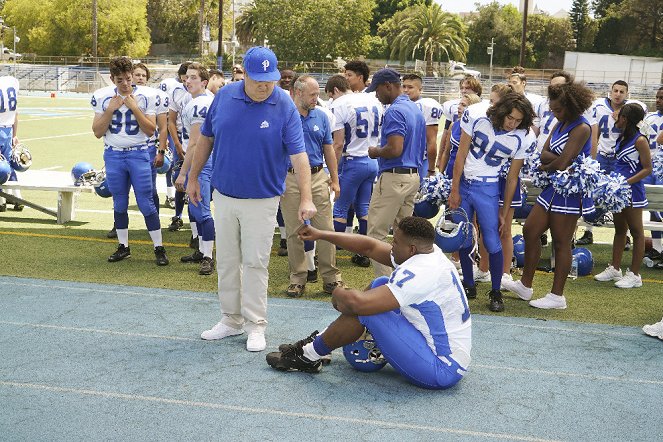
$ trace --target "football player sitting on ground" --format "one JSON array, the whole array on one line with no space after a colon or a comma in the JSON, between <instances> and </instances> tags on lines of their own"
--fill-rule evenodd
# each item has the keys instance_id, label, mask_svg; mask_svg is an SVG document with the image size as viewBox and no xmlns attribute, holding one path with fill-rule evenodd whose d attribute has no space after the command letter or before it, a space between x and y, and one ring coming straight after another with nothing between
<instances>
[{"instance_id":1,"label":"football player sitting on ground","mask_svg":"<svg viewBox=\"0 0 663 442\"><path fill-rule=\"evenodd\" d=\"M424 388L435 389L449 388L461 380L470 363L471 337L471 320L466 298L456 270L449 260L435 244L435 230L428 220L416 217L404 217L394 231L393 245L366 236L317 230L307 225L299 230L302 240L319 240L328 241L343 248L366 256L386 266L394 265L395 269L389 278L383 277L373 282L374 287L365 291L338 287L332 294L333 307L342 314L321 334L316 333L294 344L280 346L281 351L268 354L266 358L269 365L278 370L317 373L322 369L321 357L330 354L332 350L355 342L368 329L387 362L411 383Z\"/></svg>"}]
</instances>

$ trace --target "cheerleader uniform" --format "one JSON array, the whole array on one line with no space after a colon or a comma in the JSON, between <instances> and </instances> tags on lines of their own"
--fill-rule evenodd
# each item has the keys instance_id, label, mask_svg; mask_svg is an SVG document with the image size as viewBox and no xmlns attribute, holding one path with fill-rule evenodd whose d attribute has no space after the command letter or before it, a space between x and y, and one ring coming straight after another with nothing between
<instances>
[{"instance_id":1,"label":"cheerleader uniform","mask_svg":"<svg viewBox=\"0 0 663 442\"><path fill-rule=\"evenodd\" d=\"M461 134L460 120L456 120L453 124L451 128L450 139L450 146L449 159L446 167L444 172L447 177L452 178L453 176L453 169L460 142Z\"/></svg>"},{"instance_id":2,"label":"cheerleader uniform","mask_svg":"<svg viewBox=\"0 0 663 442\"><path fill-rule=\"evenodd\" d=\"M636 140L642 135L638 133L628 140L621 139L617 145L616 156L615 170L626 179L628 179L642 170L642 164L640 160L640 156L635 146ZM643 181L641 181L631 184L632 197L631 198L631 207L636 208L645 208L648 204Z\"/></svg>"},{"instance_id":3,"label":"cheerleader uniform","mask_svg":"<svg viewBox=\"0 0 663 442\"><path fill-rule=\"evenodd\" d=\"M583 196L582 193L571 194L565 197L555 192L553 185L549 184L541 193L537 199L537 204L541 205L547 212L574 215L580 216L589 214L595 211L592 198ZM558 125L552 134L550 144L550 151L555 155L560 156L566 146L571 131L576 127L582 124L589 126L588 121L582 116L562 129L562 124ZM591 137L589 137L585 143L579 155L590 156L591 150Z\"/></svg>"}]
</instances>

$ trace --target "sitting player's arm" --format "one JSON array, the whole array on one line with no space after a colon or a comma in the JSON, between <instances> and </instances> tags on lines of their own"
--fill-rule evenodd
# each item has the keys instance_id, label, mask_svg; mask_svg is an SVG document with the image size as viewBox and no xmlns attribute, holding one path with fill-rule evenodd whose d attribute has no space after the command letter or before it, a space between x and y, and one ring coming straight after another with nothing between
<instances>
[{"instance_id":1,"label":"sitting player's arm","mask_svg":"<svg viewBox=\"0 0 663 442\"><path fill-rule=\"evenodd\" d=\"M309 241L323 240L339 246L351 252L366 256L384 265L391 266L391 245L365 235L351 234L341 232L327 231L322 231L309 226L304 226L298 230L299 237L303 240L311 240Z\"/></svg>"},{"instance_id":2,"label":"sitting player's arm","mask_svg":"<svg viewBox=\"0 0 663 442\"><path fill-rule=\"evenodd\" d=\"M337 310L343 314L367 316L394 310L400 307L399 303L387 285L382 285L367 291L363 291L352 289L340 288L336 288L332 295L332 303Z\"/></svg>"},{"instance_id":3,"label":"sitting player's arm","mask_svg":"<svg viewBox=\"0 0 663 442\"><path fill-rule=\"evenodd\" d=\"M581 151L586 142L591 136L591 130L588 126L583 124L576 127L570 131L568 140L560 156L549 163L541 166L541 169L546 171L559 170L564 170L569 167Z\"/></svg>"}]
</instances>

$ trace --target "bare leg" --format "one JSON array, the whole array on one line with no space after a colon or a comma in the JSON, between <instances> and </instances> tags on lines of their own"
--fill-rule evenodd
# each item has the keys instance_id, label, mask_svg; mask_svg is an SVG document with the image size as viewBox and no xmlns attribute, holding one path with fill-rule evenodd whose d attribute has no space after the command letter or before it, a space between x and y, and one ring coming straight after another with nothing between
<instances>
[{"instance_id":1,"label":"bare leg","mask_svg":"<svg viewBox=\"0 0 663 442\"><path fill-rule=\"evenodd\" d=\"M624 212L630 209L624 209L624 211L613 214L613 220L615 231L613 239L612 256L612 266L619 271L621 264L622 257L626 241L628 230L627 218Z\"/></svg>"},{"instance_id":2,"label":"bare leg","mask_svg":"<svg viewBox=\"0 0 663 442\"><path fill-rule=\"evenodd\" d=\"M642 208L627 208L622 212L625 216L628 224L628 228L632 236L633 244L631 265L630 269L634 274L639 275L644 253L645 244L644 231L642 219Z\"/></svg>"},{"instance_id":3,"label":"bare leg","mask_svg":"<svg viewBox=\"0 0 663 442\"><path fill-rule=\"evenodd\" d=\"M555 250L555 263L554 278L551 293L559 296L563 296L564 287L571 267L572 256L571 247L571 243L579 216L554 213L550 213L550 226L554 250Z\"/></svg>"},{"instance_id":4,"label":"bare leg","mask_svg":"<svg viewBox=\"0 0 663 442\"><path fill-rule=\"evenodd\" d=\"M549 215L542 206L536 204L529 215L525 222L523 230L523 234L525 241L525 259L523 272L521 283L526 287L531 288L535 271L539 261L541 253L541 246L540 237L549 227Z\"/></svg>"}]
</instances>

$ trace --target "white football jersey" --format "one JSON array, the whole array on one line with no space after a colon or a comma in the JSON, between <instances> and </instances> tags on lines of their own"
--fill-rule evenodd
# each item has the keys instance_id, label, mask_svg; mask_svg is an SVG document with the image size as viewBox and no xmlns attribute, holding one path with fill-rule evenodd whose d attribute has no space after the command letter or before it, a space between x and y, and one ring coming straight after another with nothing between
<instances>
[{"instance_id":1,"label":"white football jersey","mask_svg":"<svg viewBox=\"0 0 663 442\"><path fill-rule=\"evenodd\" d=\"M539 127L539 134L537 138L537 151L541 152L547 140L558 121L551 112L549 106L549 99L546 99L540 103L537 109L538 124L535 126ZM582 115L591 125L593 118L593 111L591 106Z\"/></svg>"},{"instance_id":2,"label":"white football jersey","mask_svg":"<svg viewBox=\"0 0 663 442\"><path fill-rule=\"evenodd\" d=\"M104 136L104 141L106 145L116 147L128 147L146 144L148 140L148 136L141 130L137 120L132 111L123 104L119 109L114 112L113 116L108 129ZM155 103L153 89L145 86L133 86L133 94L140 110L147 116L156 116ZM108 106L109 101L117 94L116 86L108 86L94 92L91 100L91 104L96 114L100 114L104 113Z\"/></svg>"},{"instance_id":3,"label":"white football jersey","mask_svg":"<svg viewBox=\"0 0 663 442\"><path fill-rule=\"evenodd\" d=\"M458 115L458 106L461 100L462 99L459 98L446 101L442 104L442 113L447 121L451 124L458 120L459 116Z\"/></svg>"},{"instance_id":4,"label":"white football jersey","mask_svg":"<svg viewBox=\"0 0 663 442\"><path fill-rule=\"evenodd\" d=\"M177 88L182 86L182 84L177 78L171 77L172 78L167 78L161 81L158 88L167 94L169 98L172 98L172 94L173 90Z\"/></svg>"},{"instance_id":5,"label":"white football jersey","mask_svg":"<svg viewBox=\"0 0 663 442\"><path fill-rule=\"evenodd\" d=\"M327 116L329 123L329 127L333 129L335 127L336 123L336 118L331 110L327 107L319 105L316 105L316 109L318 109L322 111Z\"/></svg>"},{"instance_id":6,"label":"white football jersey","mask_svg":"<svg viewBox=\"0 0 663 442\"><path fill-rule=\"evenodd\" d=\"M182 146L185 153L187 151L189 139L189 135L191 132L191 127L197 124L202 125L208 112L210 106L215 96L210 91L205 91L205 93L194 98L192 97L186 105L181 114L183 126L183 141Z\"/></svg>"},{"instance_id":7,"label":"white football jersey","mask_svg":"<svg viewBox=\"0 0 663 442\"><path fill-rule=\"evenodd\" d=\"M418 99L415 103L422 113L426 122L426 126L437 125L439 124L439 121L442 116L442 107L438 101L432 98L424 97Z\"/></svg>"},{"instance_id":8,"label":"white football jersey","mask_svg":"<svg viewBox=\"0 0 663 442\"><path fill-rule=\"evenodd\" d=\"M191 99L191 95L183 84L180 84L180 86L172 90L172 95L170 98L169 109L178 113L178 117L176 121L176 124L178 132L181 132L183 127L182 120L182 114L184 109Z\"/></svg>"},{"instance_id":9,"label":"white football jersey","mask_svg":"<svg viewBox=\"0 0 663 442\"><path fill-rule=\"evenodd\" d=\"M169 109L169 98L166 92L165 92L159 88L147 88L145 89L153 94L151 98L157 115L167 114ZM158 126L153 136L149 138L149 142L151 146L154 146L158 137Z\"/></svg>"},{"instance_id":10,"label":"white football jersey","mask_svg":"<svg viewBox=\"0 0 663 442\"><path fill-rule=\"evenodd\" d=\"M498 177L502 165L509 159L525 159L535 147L536 139L533 133L524 129L518 129L508 132L494 129L492 124L485 111L485 104L480 103L468 107L461 119L461 128L472 139L464 167L464 177L470 179L475 179L480 177L491 178Z\"/></svg>"},{"instance_id":11,"label":"white football jersey","mask_svg":"<svg viewBox=\"0 0 663 442\"><path fill-rule=\"evenodd\" d=\"M656 139L659 134L663 131L663 112L652 112L647 114L645 118L645 122L649 124L651 131L648 138L649 143L652 150L656 149L658 147L663 149L663 144L656 144Z\"/></svg>"},{"instance_id":12,"label":"white football jersey","mask_svg":"<svg viewBox=\"0 0 663 442\"><path fill-rule=\"evenodd\" d=\"M615 120L612 115L614 111L608 98L601 98L593 102L592 109L592 119L589 124L598 125L598 153L608 157L614 157L616 148L616 140L622 132L615 127ZM626 100L625 104L634 103L641 105L646 113L647 109L643 102L635 100Z\"/></svg>"},{"instance_id":13,"label":"white football jersey","mask_svg":"<svg viewBox=\"0 0 663 442\"><path fill-rule=\"evenodd\" d=\"M17 109L17 103L19 88L19 82L14 76L2 76L0 79L0 126L5 127L12 127L16 119Z\"/></svg>"},{"instance_id":14,"label":"white football jersey","mask_svg":"<svg viewBox=\"0 0 663 442\"><path fill-rule=\"evenodd\" d=\"M340 96L331 103L331 110L336 120L332 132L343 129L345 133L344 153L351 156L363 157L368 155L368 148L372 146L379 146L380 129L383 113L383 106L374 95L363 93L351 93Z\"/></svg>"},{"instance_id":15,"label":"white football jersey","mask_svg":"<svg viewBox=\"0 0 663 442\"><path fill-rule=\"evenodd\" d=\"M429 347L437 357L446 363L451 358L466 370L471 360L471 318L466 296L461 284L461 280L455 267L435 244L432 254L416 254L394 269L387 285L399 304L401 313L424 337Z\"/></svg>"}]
</instances>

